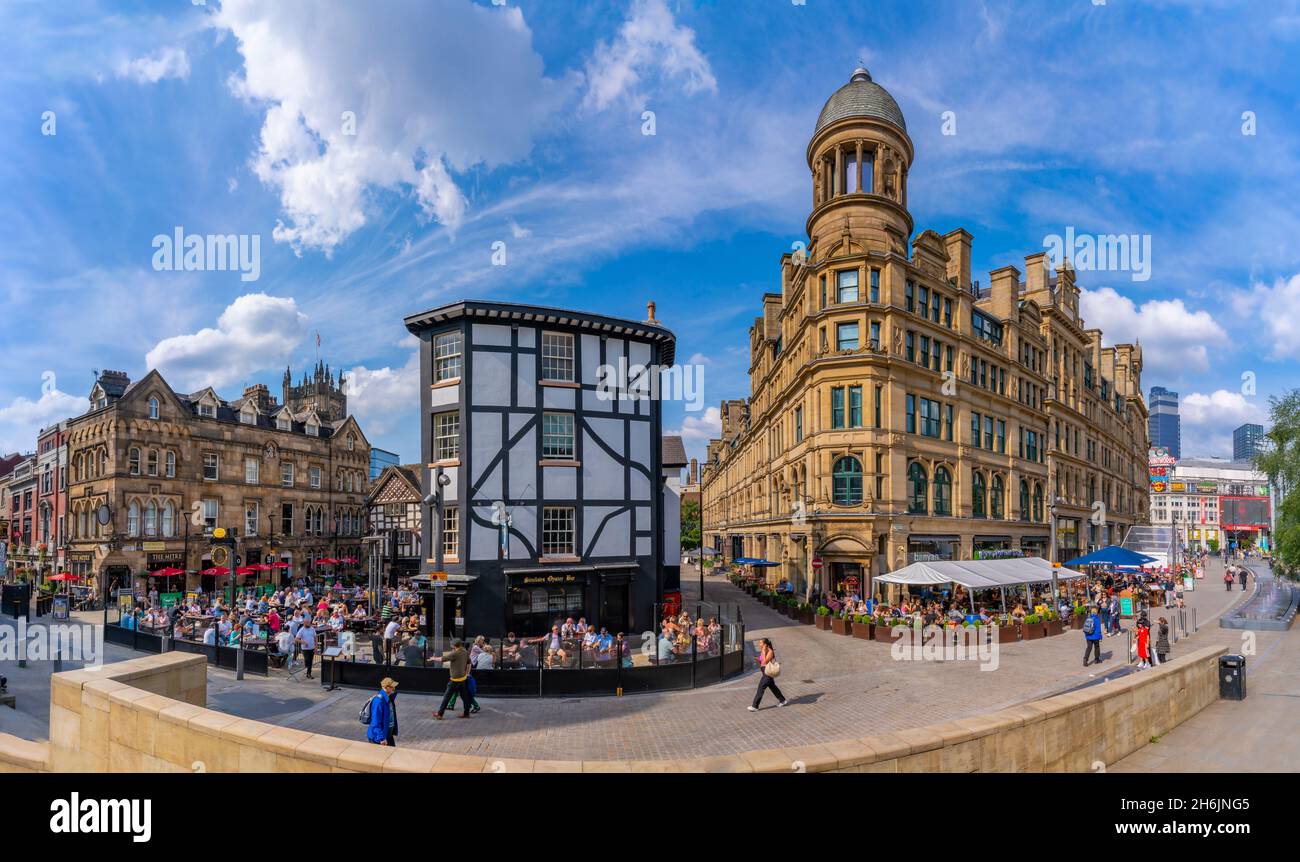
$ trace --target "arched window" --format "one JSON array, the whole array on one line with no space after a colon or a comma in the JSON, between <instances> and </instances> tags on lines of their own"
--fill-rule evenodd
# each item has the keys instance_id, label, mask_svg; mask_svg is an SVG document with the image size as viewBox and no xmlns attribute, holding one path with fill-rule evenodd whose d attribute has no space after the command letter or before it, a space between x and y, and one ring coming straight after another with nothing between
<instances>
[{"instance_id":1,"label":"arched window","mask_svg":"<svg viewBox=\"0 0 1300 862\"><path fill-rule=\"evenodd\" d=\"M101 449L99 453L99 463L97 475L107 474L108 456L106 449Z\"/></svg>"},{"instance_id":2,"label":"arched window","mask_svg":"<svg viewBox=\"0 0 1300 862\"><path fill-rule=\"evenodd\" d=\"M1004 478L999 474L995 474L992 479L991 483L990 498L990 513L992 518L997 519L1003 519L1005 515L1004 509L1005 495Z\"/></svg>"},{"instance_id":3,"label":"arched window","mask_svg":"<svg viewBox=\"0 0 1300 862\"><path fill-rule=\"evenodd\" d=\"M165 463L166 477L170 478L174 478L176 474L176 454L172 451L166 451Z\"/></svg>"},{"instance_id":4,"label":"arched window","mask_svg":"<svg viewBox=\"0 0 1300 862\"><path fill-rule=\"evenodd\" d=\"M129 449L129 474L134 476L140 474L140 449L133 447Z\"/></svg>"},{"instance_id":5,"label":"arched window","mask_svg":"<svg viewBox=\"0 0 1300 862\"><path fill-rule=\"evenodd\" d=\"M985 479L983 473L979 471L972 471L972 517L979 518L987 517L987 510L986 506L987 498Z\"/></svg>"},{"instance_id":6,"label":"arched window","mask_svg":"<svg viewBox=\"0 0 1300 862\"><path fill-rule=\"evenodd\" d=\"M928 481L925 468L918 462L913 462L909 465L907 482L908 512L915 514L926 514L928 510Z\"/></svg>"},{"instance_id":7,"label":"arched window","mask_svg":"<svg viewBox=\"0 0 1300 862\"><path fill-rule=\"evenodd\" d=\"M1020 500L1020 518L1023 522L1031 520L1030 497L1029 487L1027 481L1021 479L1019 496Z\"/></svg>"},{"instance_id":8,"label":"arched window","mask_svg":"<svg viewBox=\"0 0 1300 862\"><path fill-rule=\"evenodd\" d=\"M140 510L138 502L133 501L130 505L128 511L128 523L127 525L128 535L134 537L139 535L139 530Z\"/></svg>"},{"instance_id":9,"label":"arched window","mask_svg":"<svg viewBox=\"0 0 1300 862\"><path fill-rule=\"evenodd\" d=\"M833 503L837 505L859 505L863 502L862 471L861 463L855 457L847 456L839 458L834 464L832 472L833 484Z\"/></svg>"},{"instance_id":10,"label":"arched window","mask_svg":"<svg viewBox=\"0 0 1300 862\"><path fill-rule=\"evenodd\" d=\"M154 501L150 501L145 510L144 531L146 536L153 536L157 535L157 525L158 507Z\"/></svg>"},{"instance_id":11,"label":"arched window","mask_svg":"<svg viewBox=\"0 0 1300 862\"><path fill-rule=\"evenodd\" d=\"M159 462L157 449L149 449L147 457L147 475L152 476L157 476Z\"/></svg>"},{"instance_id":12,"label":"arched window","mask_svg":"<svg viewBox=\"0 0 1300 862\"><path fill-rule=\"evenodd\" d=\"M148 414L149 418L155 420L159 418L159 403L156 397L151 397L148 401Z\"/></svg>"},{"instance_id":13,"label":"arched window","mask_svg":"<svg viewBox=\"0 0 1300 862\"><path fill-rule=\"evenodd\" d=\"M1042 484L1036 483L1034 488L1033 511L1033 520L1041 523L1044 519L1044 496Z\"/></svg>"},{"instance_id":14,"label":"arched window","mask_svg":"<svg viewBox=\"0 0 1300 862\"><path fill-rule=\"evenodd\" d=\"M934 474L934 515L952 515L952 484L951 475L945 467L937 467Z\"/></svg>"},{"instance_id":15,"label":"arched window","mask_svg":"<svg viewBox=\"0 0 1300 862\"><path fill-rule=\"evenodd\" d=\"M304 507L304 533L309 536L312 532L312 509L309 507Z\"/></svg>"},{"instance_id":16,"label":"arched window","mask_svg":"<svg viewBox=\"0 0 1300 862\"><path fill-rule=\"evenodd\" d=\"M87 522L88 515L87 510L83 508L78 512L77 519L77 534L78 538L84 538L88 537Z\"/></svg>"},{"instance_id":17,"label":"arched window","mask_svg":"<svg viewBox=\"0 0 1300 862\"><path fill-rule=\"evenodd\" d=\"M162 513L162 535L165 537L172 537L175 533L175 510L172 502L168 501L164 506Z\"/></svg>"}]
</instances>

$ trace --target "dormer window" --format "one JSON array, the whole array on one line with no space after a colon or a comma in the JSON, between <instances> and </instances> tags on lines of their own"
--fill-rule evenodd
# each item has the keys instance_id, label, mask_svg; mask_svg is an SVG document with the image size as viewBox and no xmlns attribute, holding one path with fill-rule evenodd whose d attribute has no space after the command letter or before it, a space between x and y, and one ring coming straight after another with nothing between
<instances>
[{"instance_id":1,"label":"dormer window","mask_svg":"<svg viewBox=\"0 0 1300 862\"><path fill-rule=\"evenodd\" d=\"M252 425L256 425L256 410L249 406L246 406L240 413L240 422L243 424Z\"/></svg>"},{"instance_id":2,"label":"dormer window","mask_svg":"<svg viewBox=\"0 0 1300 862\"><path fill-rule=\"evenodd\" d=\"M307 422L304 429L307 434L313 436L319 436L319 425L314 419Z\"/></svg>"},{"instance_id":3,"label":"dormer window","mask_svg":"<svg viewBox=\"0 0 1300 862\"><path fill-rule=\"evenodd\" d=\"M199 416L207 418L216 418L216 405L208 401L200 401L198 408Z\"/></svg>"},{"instance_id":4,"label":"dormer window","mask_svg":"<svg viewBox=\"0 0 1300 862\"><path fill-rule=\"evenodd\" d=\"M278 430L291 430L291 421L286 413L281 413L276 420L276 426Z\"/></svg>"}]
</instances>

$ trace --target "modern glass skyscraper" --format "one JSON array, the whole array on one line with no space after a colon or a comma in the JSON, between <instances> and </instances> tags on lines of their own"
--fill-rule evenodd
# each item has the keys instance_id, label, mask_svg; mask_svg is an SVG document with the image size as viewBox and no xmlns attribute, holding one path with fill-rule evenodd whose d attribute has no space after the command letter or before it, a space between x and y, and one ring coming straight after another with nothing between
<instances>
[{"instance_id":1,"label":"modern glass skyscraper","mask_svg":"<svg viewBox=\"0 0 1300 862\"><path fill-rule=\"evenodd\" d=\"M400 464L399 456L395 453L373 447L370 449L370 481L374 482L387 466L396 466Z\"/></svg>"},{"instance_id":2,"label":"modern glass skyscraper","mask_svg":"<svg viewBox=\"0 0 1300 862\"><path fill-rule=\"evenodd\" d=\"M1249 461L1257 452L1262 441L1264 433L1263 425L1248 423L1235 428L1233 434L1233 461Z\"/></svg>"},{"instance_id":3,"label":"modern glass skyscraper","mask_svg":"<svg viewBox=\"0 0 1300 862\"><path fill-rule=\"evenodd\" d=\"M1166 448L1175 458L1181 458L1181 447L1179 405L1179 394L1159 386L1151 388L1148 403L1149 412L1148 429L1151 446Z\"/></svg>"}]
</instances>

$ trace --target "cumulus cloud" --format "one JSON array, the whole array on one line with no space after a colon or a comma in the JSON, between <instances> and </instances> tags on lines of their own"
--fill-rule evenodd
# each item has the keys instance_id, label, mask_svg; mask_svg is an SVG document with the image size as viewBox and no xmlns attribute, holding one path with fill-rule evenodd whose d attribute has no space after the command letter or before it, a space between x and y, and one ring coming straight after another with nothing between
<instances>
[{"instance_id":1,"label":"cumulus cloud","mask_svg":"<svg viewBox=\"0 0 1300 862\"><path fill-rule=\"evenodd\" d=\"M279 365L288 359L305 334L306 315L300 312L293 298L272 297L264 293L243 295L230 304L219 317L215 328L204 328L194 333L164 338L145 357L148 369L157 368L177 391L194 391L206 386L221 387L244 380L257 371Z\"/></svg>"},{"instance_id":2,"label":"cumulus cloud","mask_svg":"<svg viewBox=\"0 0 1300 862\"><path fill-rule=\"evenodd\" d=\"M371 440L392 433L402 426L418 428L418 417L414 414L420 402L419 389L419 353L413 352L404 366L396 369L390 366L375 369L359 366L352 369L348 376L348 408Z\"/></svg>"},{"instance_id":3,"label":"cumulus cloud","mask_svg":"<svg viewBox=\"0 0 1300 862\"><path fill-rule=\"evenodd\" d=\"M1267 424L1268 412L1261 406L1246 399L1241 393L1220 389L1208 394L1196 392L1180 397L1179 409L1183 454L1188 457L1211 456L1232 457L1232 430L1245 423Z\"/></svg>"},{"instance_id":4,"label":"cumulus cloud","mask_svg":"<svg viewBox=\"0 0 1300 862\"><path fill-rule=\"evenodd\" d=\"M716 92L716 81L708 60L695 44L695 33L691 28L678 25L664 0L639 0L613 41L598 45L587 67L587 91L584 98L584 105L601 110L623 97L636 104L643 104L644 97L637 88L647 77L658 76L666 81L678 83L687 94L703 91Z\"/></svg>"},{"instance_id":5,"label":"cumulus cloud","mask_svg":"<svg viewBox=\"0 0 1300 862\"><path fill-rule=\"evenodd\" d=\"M1287 279L1279 278L1271 286L1259 282L1253 283L1248 290L1235 292L1232 297L1232 306L1236 314L1256 327L1260 327L1265 335L1269 358L1278 360L1287 359L1300 359L1300 273Z\"/></svg>"},{"instance_id":6,"label":"cumulus cloud","mask_svg":"<svg viewBox=\"0 0 1300 862\"><path fill-rule=\"evenodd\" d=\"M152 84L164 79L171 78L186 79L190 71L188 55L184 49L177 47L165 47L154 55L119 61L115 70L118 77L132 80L138 83Z\"/></svg>"},{"instance_id":7,"label":"cumulus cloud","mask_svg":"<svg viewBox=\"0 0 1300 862\"><path fill-rule=\"evenodd\" d=\"M54 387L48 387L43 390L40 398L34 401L24 396L18 396L8 405L0 408L0 455L9 453L34 451L39 429L85 412L89 405L85 397L77 397L61 391Z\"/></svg>"},{"instance_id":8,"label":"cumulus cloud","mask_svg":"<svg viewBox=\"0 0 1300 862\"><path fill-rule=\"evenodd\" d=\"M708 407L699 415L688 414L684 416L682 426L679 430L664 432L670 434L676 434L681 436L685 444L705 444L708 440L719 437L721 433L720 409L716 407Z\"/></svg>"},{"instance_id":9,"label":"cumulus cloud","mask_svg":"<svg viewBox=\"0 0 1300 862\"><path fill-rule=\"evenodd\" d=\"M1153 376L1177 377L1187 372L1206 371L1209 367L1209 349L1227 344L1227 333L1209 312L1188 309L1181 299L1166 300L1152 299L1139 305L1111 288L1102 288L1095 290L1081 290L1080 313L1089 328L1101 328L1106 344L1141 342L1143 348L1144 374L1148 379Z\"/></svg>"},{"instance_id":10,"label":"cumulus cloud","mask_svg":"<svg viewBox=\"0 0 1300 862\"><path fill-rule=\"evenodd\" d=\"M327 11L301 2L262 3L251 0L226 0L212 18L214 26L233 33L244 62L243 75L232 81L237 92L267 111L252 169L263 183L278 191L285 218L272 235L299 250L307 246L329 251L366 223L373 193L388 191L412 196L424 215L453 231L463 222L469 203L451 172L514 162L530 153L534 134L562 103L573 85L547 78L521 11L515 7L491 7L462 0L445 0L433 16L423 0L395 0L380 4L330 3Z\"/></svg>"}]
</instances>

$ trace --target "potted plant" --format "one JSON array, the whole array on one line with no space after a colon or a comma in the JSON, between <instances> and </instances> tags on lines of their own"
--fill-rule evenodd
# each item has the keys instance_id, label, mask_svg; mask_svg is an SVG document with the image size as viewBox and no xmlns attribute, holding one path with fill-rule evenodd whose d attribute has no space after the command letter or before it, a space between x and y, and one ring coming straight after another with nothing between
<instances>
[{"instance_id":1,"label":"potted plant","mask_svg":"<svg viewBox=\"0 0 1300 862\"><path fill-rule=\"evenodd\" d=\"M831 613L829 608L825 605L818 607L816 612L815 623L818 628L824 630L830 630L831 626Z\"/></svg>"},{"instance_id":2,"label":"potted plant","mask_svg":"<svg viewBox=\"0 0 1300 862\"><path fill-rule=\"evenodd\" d=\"M874 627L873 634L875 640L886 643L892 643L900 639L901 635L896 636L893 629L897 626L903 626L907 624L900 619L895 619L891 617L882 617L877 619Z\"/></svg>"},{"instance_id":3,"label":"potted plant","mask_svg":"<svg viewBox=\"0 0 1300 862\"><path fill-rule=\"evenodd\" d=\"M831 631L836 634L847 636L851 636L851 619L841 614L832 615Z\"/></svg>"},{"instance_id":4,"label":"potted plant","mask_svg":"<svg viewBox=\"0 0 1300 862\"><path fill-rule=\"evenodd\" d=\"M1039 639L1046 636L1046 627L1044 622L1038 614L1029 614L1025 618L1021 628L1023 640L1028 640Z\"/></svg>"},{"instance_id":5,"label":"potted plant","mask_svg":"<svg viewBox=\"0 0 1300 862\"><path fill-rule=\"evenodd\" d=\"M1075 630L1081 630L1087 617L1087 608L1081 605L1075 605L1071 621L1071 628Z\"/></svg>"},{"instance_id":6,"label":"potted plant","mask_svg":"<svg viewBox=\"0 0 1300 862\"><path fill-rule=\"evenodd\" d=\"M1064 623L1059 617L1056 611L1049 609L1046 613L1046 635L1051 636L1063 634L1064 629Z\"/></svg>"},{"instance_id":7,"label":"potted plant","mask_svg":"<svg viewBox=\"0 0 1300 862\"><path fill-rule=\"evenodd\" d=\"M1009 643L1013 643L1019 640L1020 634L1020 629L1013 618L1007 615L1003 615L997 628L997 642L1002 644Z\"/></svg>"},{"instance_id":8,"label":"potted plant","mask_svg":"<svg viewBox=\"0 0 1300 862\"><path fill-rule=\"evenodd\" d=\"M813 625L815 616L815 610L809 603L799 603L797 610L797 618L800 623L807 625Z\"/></svg>"},{"instance_id":9,"label":"potted plant","mask_svg":"<svg viewBox=\"0 0 1300 862\"><path fill-rule=\"evenodd\" d=\"M874 626L870 617L863 615L856 615L853 619L851 633L853 637L866 640L872 640Z\"/></svg>"}]
</instances>

